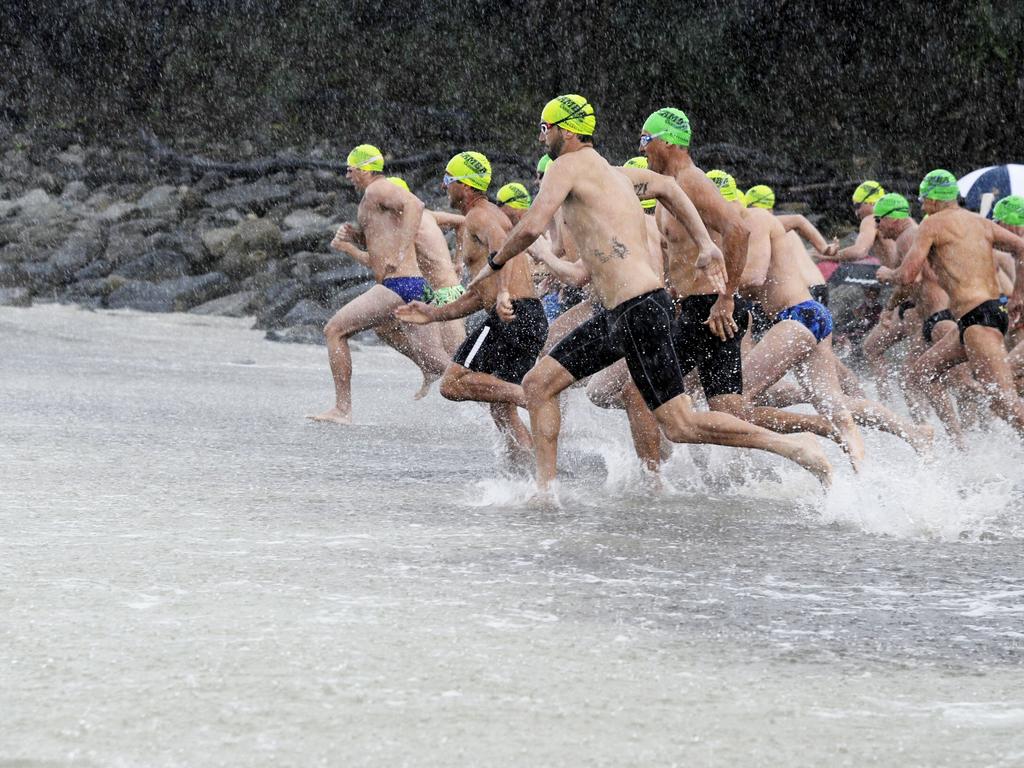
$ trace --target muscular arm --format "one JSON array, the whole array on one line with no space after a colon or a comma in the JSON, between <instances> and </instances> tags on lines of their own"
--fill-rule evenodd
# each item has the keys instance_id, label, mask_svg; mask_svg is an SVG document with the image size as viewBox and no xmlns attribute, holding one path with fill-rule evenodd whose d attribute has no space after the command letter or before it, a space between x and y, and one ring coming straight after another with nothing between
<instances>
[{"instance_id":1,"label":"muscular arm","mask_svg":"<svg viewBox=\"0 0 1024 768\"><path fill-rule=\"evenodd\" d=\"M884 267L878 270L878 278L882 281L882 274L890 274L893 282L904 285L911 285L917 280L927 260L934 238L931 227L926 222L918 228L913 241L898 269L883 273Z\"/></svg>"},{"instance_id":2,"label":"muscular arm","mask_svg":"<svg viewBox=\"0 0 1024 768\"><path fill-rule=\"evenodd\" d=\"M836 261L856 261L866 258L875 242L877 231L873 216L867 216L861 221L857 238L852 245L842 249L832 258Z\"/></svg>"},{"instance_id":3,"label":"muscular arm","mask_svg":"<svg viewBox=\"0 0 1024 768\"><path fill-rule=\"evenodd\" d=\"M635 168L621 168L617 169L629 178L639 199L655 198L683 225L689 235L701 250L714 244L694 204L674 179L645 169Z\"/></svg>"},{"instance_id":4,"label":"muscular arm","mask_svg":"<svg viewBox=\"0 0 1024 768\"><path fill-rule=\"evenodd\" d=\"M368 267L370 266L370 259L369 254L365 251L360 249L351 242L343 241L336 245L332 242L332 248L337 251L345 253L361 264Z\"/></svg>"},{"instance_id":5,"label":"muscular arm","mask_svg":"<svg viewBox=\"0 0 1024 768\"><path fill-rule=\"evenodd\" d=\"M540 191L525 214L508 234L502 247L494 257L494 262L500 266L516 255L524 251L542 234L546 231L556 213L572 189L573 180L571 172L554 161L548 168L541 183ZM485 265L469 285L472 285L486 278L494 272L489 265Z\"/></svg>"},{"instance_id":6,"label":"muscular arm","mask_svg":"<svg viewBox=\"0 0 1024 768\"><path fill-rule=\"evenodd\" d=\"M788 214L775 217L787 231L794 231L811 244L819 254L825 255L830 246L818 229L805 217L799 214Z\"/></svg>"},{"instance_id":7,"label":"muscular arm","mask_svg":"<svg viewBox=\"0 0 1024 768\"><path fill-rule=\"evenodd\" d=\"M436 221L441 229L444 231L456 229L464 224L466 218L459 214L443 211L437 211L431 210L427 211Z\"/></svg>"},{"instance_id":8,"label":"muscular arm","mask_svg":"<svg viewBox=\"0 0 1024 768\"><path fill-rule=\"evenodd\" d=\"M549 242L544 238L539 238L527 249L530 256L547 266L549 270L560 282L577 287L582 287L589 283L591 278L589 271L580 261L572 262L559 258L552 250Z\"/></svg>"},{"instance_id":9,"label":"muscular arm","mask_svg":"<svg viewBox=\"0 0 1024 768\"><path fill-rule=\"evenodd\" d=\"M1013 253L1016 261L1015 268L1015 274L1013 294L1010 301L1011 306L1019 312L1021 307L1024 303L1024 240L1000 226L992 224L993 236L993 245Z\"/></svg>"}]
</instances>

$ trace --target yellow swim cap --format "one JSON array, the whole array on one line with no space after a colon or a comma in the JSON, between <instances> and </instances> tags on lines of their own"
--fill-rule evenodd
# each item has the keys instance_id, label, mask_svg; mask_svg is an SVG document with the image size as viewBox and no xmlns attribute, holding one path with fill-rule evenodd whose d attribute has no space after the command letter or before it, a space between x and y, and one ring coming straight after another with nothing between
<instances>
[{"instance_id":1,"label":"yellow swim cap","mask_svg":"<svg viewBox=\"0 0 1024 768\"><path fill-rule=\"evenodd\" d=\"M774 192L771 188L765 185L757 185L750 188L745 194L744 199L747 206L761 208L768 210L773 209L776 201Z\"/></svg>"},{"instance_id":2,"label":"yellow swim cap","mask_svg":"<svg viewBox=\"0 0 1024 768\"><path fill-rule=\"evenodd\" d=\"M496 198L499 205L507 206L511 208L523 210L528 209L532 201L532 197L526 187L520 183L507 183L498 190Z\"/></svg>"},{"instance_id":3,"label":"yellow swim cap","mask_svg":"<svg viewBox=\"0 0 1024 768\"><path fill-rule=\"evenodd\" d=\"M578 135L589 136L593 135L596 125L596 113L594 108L584 97L577 94L570 94L557 97L548 102L542 112L542 122L560 127Z\"/></svg>"},{"instance_id":4,"label":"yellow swim cap","mask_svg":"<svg viewBox=\"0 0 1024 768\"><path fill-rule=\"evenodd\" d=\"M648 159L644 156L636 156L626 161L622 167L646 169L649 169ZM650 209L656 207L657 203L657 199L652 198L641 200L641 204L644 209Z\"/></svg>"},{"instance_id":5,"label":"yellow swim cap","mask_svg":"<svg viewBox=\"0 0 1024 768\"><path fill-rule=\"evenodd\" d=\"M860 184L853 193L852 200L854 204L861 204L865 203L872 204L876 202L885 194L885 191L877 181L868 180Z\"/></svg>"},{"instance_id":6,"label":"yellow swim cap","mask_svg":"<svg viewBox=\"0 0 1024 768\"><path fill-rule=\"evenodd\" d=\"M706 173L707 177L715 183L723 197L730 202L737 201L743 202L743 196L739 191L735 179L731 175L724 171L719 169L714 169Z\"/></svg>"},{"instance_id":7,"label":"yellow swim cap","mask_svg":"<svg viewBox=\"0 0 1024 768\"><path fill-rule=\"evenodd\" d=\"M445 186L454 182L460 182L479 191L487 191L491 178L491 166L488 160L481 152L467 151L455 155L448 163L445 170L444 182Z\"/></svg>"},{"instance_id":8,"label":"yellow swim cap","mask_svg":"<svg viewBox=\"0 0 1024 768\"><path fill-rule=\"evenodd\" d=\"M410 191L408 184L401 177L395 176L387 177L387 180L396 186L406 191Z\"/></svg>"},{"instance_id":9,"label":"yellow swim cap","mask_svg":"<svg viewBox=\"0 0 1024 768\"><path fill-rule=\"evenodd\" d=\"M382 171L384 166L384 160L381 151L373 145L365 144L356 147L348 154L347 161L348 167L366 171Z\"/></svg>"}]
</instances>

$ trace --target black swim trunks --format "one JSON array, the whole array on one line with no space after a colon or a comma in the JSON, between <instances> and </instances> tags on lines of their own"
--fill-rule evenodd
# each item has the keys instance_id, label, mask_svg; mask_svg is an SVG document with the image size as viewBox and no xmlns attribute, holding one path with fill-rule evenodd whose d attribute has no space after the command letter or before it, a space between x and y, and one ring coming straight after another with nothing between
<instances>
[{"instance_id":1,"label":"black swim trunks","mask_svg":"<svg viewBox=\"0 0 1024 768\"><path fill-rule=\"evenodd\" d=\"M679 361L681 373L685 376L696 366L706 398L710 399L719 395L742 393L742 369L740 348L743 335L747 331L749 302L740 298L735 299L733 317L740 330L729 341L723 341L713 334L705 324L711 308L719 298L717 294L688 296L677 303L680 311L673 330L673 340Z\"/></svg>"},{"instance_id":2,"label":"black swim trunks","mask_svg":"<svg viewBox=\"0 0 1024 768\"><path fill-rule=\"evenodd\" d=\"M1009 323L1009 316L1005 304L996 298L982 303L963 315L957 322L959 328L961 345L963 344L965 330L974 325L978 325L998 329L1003 336L1007 334Z\"/></svg>"},{"instance_id":3,"label":"black swim trunks","mask_svg":"<svg viewBox=\"0 0 1024 768\"><path fill-rule=\"evenodd\" d=\"M821 284L813 285L809 287L809 291L813 299L827 308L829 305L830 291L829 286L826 282Z\"/></svg>"},{"instance_id":4,"label":"black swim trunks","mask_svg":"<svg viewBox=\"0 0 1024 768\"><path fill-rule=\"evenodd\" d=\"M955 319L949 309L944 309L930 315L923 323L922 330L922 334L925 341L930 344L934 342L932 336L935 327L938 323L946 320L953 321Z\"/></svg>"},{"instance_id":5,"label":"black swim trunks","mask_svg":"<svg viewBox=\"0 0 1024 768\"><path fill-rule=\"evenodd\" d=\"M898 316L900 320L903 320L906 312L907 311L916 307L916 303L912 300L903 300L898 306Z\"/></svg>"},{"instance_id":6,"label":"black swim trunks","mask_svg":"<svg viewBox=\"0 0 1024 768\"><path fill-rule=\"evenodd\" d=\"M752 337L755 341L760 341L770 328L774 326L776 322L775 318L767 314L760 302L752 301L747 303L747 308L751 317L750 330Z\"/></svg>"},{"instance_id":7,"label":"black swim trunks","mask_svg":"<svg viewBox=\"0 0 1024 768\"><path fill-rule=\"evenodd\" d=\"M507 323L501 320L494 309L488 312L485 321L463 341L453 357L453 362L475 372L490 374L510 383L521 384L525 375L535 363L547 337L548 325L542 302L534 298L512 300L515 319Z\"/></svg>"},{"instance_id":8,"label":"black swim trunks","mask_svg":"<svg viewBox=\"0 0 1024 768\"><path fill-rule=\"evenodd\" d=\"M649 408L653 410L683 393L682 376L672 340L673 306L667 291L658 289L627 300L610 310L596 310L594 315L571 332L550 351L549 355L558 362L577 380L587 377L625 357L632 378Z\"/></svg>"}]
</instances>

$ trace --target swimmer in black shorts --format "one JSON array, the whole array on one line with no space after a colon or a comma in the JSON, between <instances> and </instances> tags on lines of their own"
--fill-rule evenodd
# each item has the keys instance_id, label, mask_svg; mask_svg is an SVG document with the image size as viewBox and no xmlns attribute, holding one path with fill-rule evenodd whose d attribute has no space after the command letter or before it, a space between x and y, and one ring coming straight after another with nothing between
<instances>
[{"instance_id":1,"label":"swimmer in black shorts","mask_svg":"<svg viewBox=\"0 0 1024 768\"><path fill-rule=\"evenodd\" d=\"M502 266L511 256L526 249L546 228L559 207L590 276L593 293L605 309L566 336L524 379L537 457L537 484L543 494L554 480L560 419L558 395L580 375L591 374L624 356L632 379L667 437L674 442L697 442L758 448L775 452L799 463L826 483L832 468L811 435L777 435L723 413L695 413L683 395L682 379L671 335L673 308L660 276L646 263L648 250L645 220L639 200L655 198L666 211L682 222L701 250L695 266L707 273L716 293L724 294L727 277L721 252L715 247L691 202L672 179L644 169L612 167L593 147L592 140L596 119L593 106L579 95L566 95L550 101L543 110L540 137L552 159L533 205L477 279ZM713 329L719 332L721 322L732 327L731 306L727 318L717 311L712 314ZM683 129L677 118L675 131ZM723 304L732 302L728 293Z\"/></svg>"},{"instance_id":2,"label":"swimmer in black shorts","mask_svg":"<svg viewBox=\"0 0 1024 768\"><path fill-rule=\"evenodd\" d=\"M465 339L455 353L440 382L440 392L446 399L458 401L471 400L489 403L493 420L505 439L507 455L511 463L526 464L532 449L532 440L516 409L526 404L520 382L535 362L547 336L547 321L542 304L536 296L527 256L517 253L500 272L474 284L463 296L442 307L415 301L394 311L403 322L421 324L463 317L481 308L489 310L485 322ZM464 216L462 243L464 261L471 275L476 275L486 266L488 254L501 248L512 226L508 217L485 197L492 173L487 158L478 152L461 152L450 160L443 181L450 201Z\"/></svg>"},{"instance_id":3,"label":"swimmer in black shorts","mask_svg":"<svg viewBox=\"0 0 1024 768\"><path fill-rule=\"evenodd\" d=\"M911 249L897 270L880 271L885 278L902 285L913 285L927 261L930 265L941 286L949 295L951 313L957 318L959 334L948 333L914 362L910 374L911 384L931 396L934 404L943 388L938 378L955 365L968 361L975 379L986 392L991 409L1024 436L1024 405L1016 390L1013 374L1007 359L1004 337L1008 323L1006 308L999 301L1000 292L993 246L1014 253L1019 263L1024 257L1024 240L997 224L959 206L956 177L941 168L928 174L921 183L922 210L929 216L920 226ZM962 438L956 414L939 410L939 414L956 442Z\"/></svg>"}]
</instances>

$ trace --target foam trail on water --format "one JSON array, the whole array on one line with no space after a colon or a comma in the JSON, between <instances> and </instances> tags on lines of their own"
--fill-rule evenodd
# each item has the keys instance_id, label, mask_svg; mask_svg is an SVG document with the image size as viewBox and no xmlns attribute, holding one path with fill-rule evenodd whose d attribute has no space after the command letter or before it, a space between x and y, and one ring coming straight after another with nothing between
<instances>
[{"instance_id":1,"label":"foam trail on water","mask_svg":"<svg viewBox=\"0 0 1024 768\"><path fill-rule=\"evenodd\" d=\"M960 539L975 540L990 535L1024 537L1024 517L1021 500L1024 495L1024 475L1021 471L1024 452L1018 439L1003 424L995 424L989 432L973 434L968 439L968 451L961 453L945 444L938 444L933 461L924 461L909 452L892 450L891 444L869 446L869 459L860 475L839 475L821 510L821 519L826 522L852 525L867 532L904 538L919 537L951 541Z\"/></svg>"}]
</instances>

